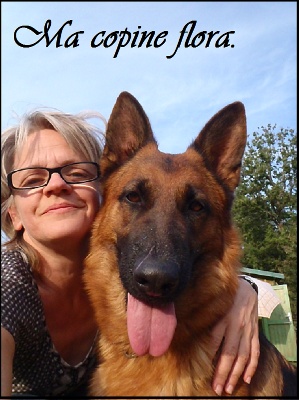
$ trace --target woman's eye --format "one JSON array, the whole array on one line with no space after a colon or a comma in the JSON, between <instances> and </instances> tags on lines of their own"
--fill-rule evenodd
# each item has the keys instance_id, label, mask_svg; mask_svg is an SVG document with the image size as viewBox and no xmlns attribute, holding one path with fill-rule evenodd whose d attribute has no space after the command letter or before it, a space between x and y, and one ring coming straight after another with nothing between
<instances>
[{"instance_id":1,"label":"woman's eye","mask_svg":"<svg viewBox=\"0 0 299 400\"><path fill-rule=\"evenodd\" d=\"M130 192L126 195L126 198L129 202L134 203L139 203L141 202L141 198L138 192L134 191Z\"/></svg>"},{"instance_id":2,"label":"woman's eye","mask_svg":"<svg viewBox=\"0 0 299 400\"><path fill-rule=\"evenodd\" d=\"M194 212L200 212L204 208L201 202L200 202L196 200L192 201L189 205L189 210L193 211Z\"/></svg>"},{"instance_id":3,"label":"woman's eye","mask_svg":"<svg viewBox=\"0 0 299 400\"><path fill-rule=\"evenodd\" d=\"M73 179L82 178L86 179L90 178L91 174L83 169L74 169L65 174L69 179Z\"/></svg>"},{"instance_id":4,"label":"woman's eye","mask_svg":"<svg viewBox=\"0 0 299 400\"><path fill-rule=\"evenodd\" d=\"M22 182L18 185L21 187L26 187L44 184L45 180L46 182L46 178L44 175L40 175L36 174L37 175L30 174L32 175L28 176L22 180Z\"/></svg>"}]
</instances>

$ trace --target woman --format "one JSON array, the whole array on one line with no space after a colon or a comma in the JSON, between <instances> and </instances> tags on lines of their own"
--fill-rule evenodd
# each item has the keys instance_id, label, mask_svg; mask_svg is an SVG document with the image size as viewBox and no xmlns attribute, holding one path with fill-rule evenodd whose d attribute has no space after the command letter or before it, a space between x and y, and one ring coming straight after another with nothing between
<instances>
[{"instance_id":1,"label":"woman","mask_svg":"<svg viewBox=\"0 0 299 400\"><path fill-rule=\"evenodd\" d=\"M96 364L95 342L98 334L92 309L82 283L83 262L88 250L90 228L100 205L100 191L98 163L102 152L102 136L100 130L85 120L96 114L72 115L53 110L38 110L23 117L18 126L7 129L2 135L2 229L10 240L6 245L2 257L2 331L1 396L23 393L39 396L53 395L66 396L86 394L87 383ZM256 369L259 351L257 328L257 295L247 282L241 279L235 303L230 312L214 329L214 341L211 345L216 352L225 336L224 342L212 386L219 396L224 388L230 394L242 373L248 383ZM98 118L103 121L102 117L97 113Z\"/></svg>"}]
</instances>

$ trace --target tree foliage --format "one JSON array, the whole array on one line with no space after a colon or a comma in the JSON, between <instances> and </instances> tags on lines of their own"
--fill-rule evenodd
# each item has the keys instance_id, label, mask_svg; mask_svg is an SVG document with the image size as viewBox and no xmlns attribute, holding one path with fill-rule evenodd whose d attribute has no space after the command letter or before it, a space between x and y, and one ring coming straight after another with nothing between
<instances>
[{"instance_id":1,"label":"tree foliage","mask_svg":"<svg viewBox=\"0 0 299 400\"><path fill-rule=\"evenodd\" d=\"M248 140L247 148L244 155L241 181L236 193L236 198L234 206L234 214L235 220L242 233L244 250L243 265L250 268L282 273L285 275L285 282L288 286L294 320L297 320L297 259L296 255L297 241L297 168L296 135L293 129L277 129L276 125L272 126L270 124L265 127L258 128Z\"/></svg>"}]
</instances>

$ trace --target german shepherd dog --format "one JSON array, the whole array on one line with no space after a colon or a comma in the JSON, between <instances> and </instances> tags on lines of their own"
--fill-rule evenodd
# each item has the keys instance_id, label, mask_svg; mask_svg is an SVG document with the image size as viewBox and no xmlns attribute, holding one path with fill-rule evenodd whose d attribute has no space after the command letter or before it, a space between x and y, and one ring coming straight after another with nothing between
<instances>
[{"instance_id":1,"label":"german shepherd dog","mask_svg":"<svg viewBox=\"0 0 299 400\"><path fill-rule=\"evenodd\" d=\"M100 364L93 377L90 386L90 396L145 396L149 397L174 396L216 396L211 387L214 364L209 350L210 330L228 311L232 304L237 289L241 243L232 222L231 213L234 191L239 182L242 157L246 143L246 119L243 103L236 102L225 107L208 122L194 141L183 154L170 155L159 151L148 118L137 100L127 92L122 92L118 98L108 122L106 142L100 164L103 188L103 203L95 222L92 233L90 253L86 261L84 280L93 305L100 332L98 347ZM240 397L296 395L296 373L272 345L261 338L261 351L258 369L249 385L240 380L233 395Z\"/></svg>"}]
</instances>

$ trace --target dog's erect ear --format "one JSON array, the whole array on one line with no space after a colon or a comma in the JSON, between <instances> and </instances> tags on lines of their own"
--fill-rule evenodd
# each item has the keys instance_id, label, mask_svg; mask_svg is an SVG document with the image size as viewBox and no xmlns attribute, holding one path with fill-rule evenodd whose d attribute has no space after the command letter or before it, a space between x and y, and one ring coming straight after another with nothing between
<instances>
[{"instance_id":1,"label":"dog's erect ear","mask_svg":"<svg viewBox=\"0 0 299 400\"><path fill-rule=\"evenodd\" d=\"M156 142L154 138L149 120L142 107L136 99L129 92L122 92L117 99L108 122L105 145L100 164L102 177L106 175L106 174L111 172L132 157L133 157L136 152L150 142Z\"/></svg>"},{"instance_id":2,"label":"dog's erect ear","mask_svg":"<svg viewBox=\"0 0 299 400\"><path fill-rule=\"evenodd\" d=\"M219 177L224 184L232 191L237 187L240 179L241 163L246 143L247 136L246 129L246 118L244 105L240 102L236 102L227 106L218 112L204 127L198 136L190 147L196 149L203 157L208 168Z\"/></svg>"}]
</instances>

